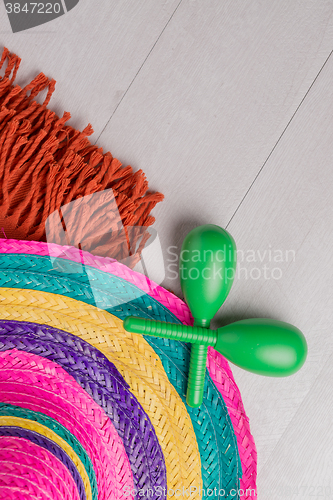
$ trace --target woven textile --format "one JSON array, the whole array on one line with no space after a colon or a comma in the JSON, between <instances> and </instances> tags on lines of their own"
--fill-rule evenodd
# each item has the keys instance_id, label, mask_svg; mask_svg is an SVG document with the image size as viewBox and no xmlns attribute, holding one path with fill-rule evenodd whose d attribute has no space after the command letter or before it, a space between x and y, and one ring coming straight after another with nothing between
<instances>
[{"instance_id":1,"label":"woven textile","mask_svg":"<svg viewBox=\"0 0 333 500\"><path fill-rule=\"evenodd\" d=\"M174 295L150 280L146 276L131 270L126 266L113 259L96 256L69 246L61 246L50 243L27 242L14 240L0 240L0 253L22 253L46 256L50 255L53 258L65 259L80 263L84 266L91 266L119 277L139 288L145 294L149 295L172 312L184 324L193 324L190 312L186 304ZM251 490L250 496L244 495L244 498L256 498L256 467L257 457L255 444L250 431L249 422L246 415L239 390L235 382L227 360L213 349L209 347L207 367L214 383L221 393L228 408L229 413L237 439L238 447L242 464L243 475L240 481L240 487L244 490Z\"/></svg>"},{"instance_id":2,"label":"woven textile","mask_svg":"<svg viewBox=\"0 0 333 500\"><path fill-rule=\"evenodd\" d=\"M72 476L62 462L49 452L31 442L13 437L3 437L0 438L0 463L1 479L4 484L5 480L10 488L15 488L16 477L24 478L30 483L32 483L42 489L44 493L51 493L54 500L79 500L80 498Z\"/></svg>"},{"instance_id":3,"label":"woven textile","mask_svg":"<svg viewBox=\"0 0 333 500\"><path fill-rule=\"evenodd\" d=\"M69 298L30 290L0 289L1 317L12 320L22 319L60 328L78 336L98 349L113 362L129 385L131 391L141 404L147 416L153 425L164 454L167 471L168 490L180 488L187 490L194 486L198 488L191 497L200 499L199 490L202 486L198 445L191 421L181 400L166 376L160 361L151 347L139 336L126 332L122 327L122 322L117 318L94 307Z\"/></svg>"},{"instance_id":4,"label":"woven textile","mask_svg":"<svg viewBox=\"0 0 333 500\"><path fill-rule=\"evenodd\" d=\"M98 488L95 473L91 462L83 447L73 435L63 426L53 419L41 413L21 408L17 406L0 403L0 431L3 426L6 432L1 435L7 435L6 428L15 427L29 431L33 431L37 434L47 437L51 441L59 445L73 461L82 478L86 494L87 500L92 500L97 499Z\"/></svg>"},{"instance_id":5,"label":"woven textile","mask_svg":"<svg viewBox=\"0 0 333 500\"><path fill-rule=\"evenodd\" d=\"M0 395L1 401L42 413L54 419L68 429L84 446L90 458L96 474L99 493L100 498L111 498L111 492L115 493L115 498L124 498L125 487L133 488L132 479L127 456L124 450L123 445L110 420L103 411L87 394L60 366L53 362L24 351L11 350L0 353Z\"/></svg>"},{"instance_id":6,"label":"woven textile","mask_svg":"<svg viewBox=\"0 0 333 500\"><path fill-rule=\"evenodd\" d=\"M71 261L59 260L52 263L49 258L40 256L19 254L0 254L0 286L23 287L56 293L74 298L99 307L108 311L122 319L131 314L166 321L179 321L163 306L133 285L128 286L127 282L112 275L90 267L85 268L86 272L82 273L80 265ZM206 484L206 489L238 488L238 479L241 474L241 466L237 449L237 444L227 410L219 392L208 375L205 384L205 402L199 409L187 408L197 436L201 436L201 429L205 427L205 440L198 440L202 465L202 471ZM169 378L184 402L186 390L190 348L183 343L150 337L144 337L158 355ZM217 444L213 452L204 445L207 438ZM225 437L229 433L229 440Z\"/></svg>"},{"instance_id":7,"label":"woven textile","mask_svg":"<svg viewBox=\"0 0 333 500\"><path fill-rule=\"evenodd\" d=\"M191 321L185 305L176 299L177 305L172 313L166 306L174 296L165 291L163 300L160 286L151 285L145 277L145 283L151 290L149 295L135 284L135 273L129 270L134 276L131 283L107 270L101 271L96 264L99 258L94 257L95 263L90 266L85 265L82 273L82 265L69 260L67 255L56 260L38 255L0 255L0 283L4 288L0 291L2 295L8 291L12 297L17 292L20 299L9 300L6 307L11 303L9 314L1 315L4 319L16 319L41 323L47 323L40 307L36 308L33 317L25 312L27 308L27 298L23 289L13 290L26 280L24 287L37 290L48 290L44 296L55 297L48 291L54 289L62 300L71 301L63 295L71 296L78 305L78 299L112 312L113 315L123 318L130 314L175 322L180 320L175 315L182 316L183 323ZM146 337L153 349L146 358L148 363L155 369L161 359L160 369L176 389L181 399L185 411L190 417L200 455L199 461L193 463L200 464L204 490L214 489L214 482L217 489L229 491L233 488L238 489L238 481L241 477L237 444L244 442L241 455L243 468L249 474L252 466L252 480L255 475L254 448L248 438L249 430L242 424L247 423L246 415L238 410L242 407L238 389L229 373L231 373L224 359L212 349L208 361L208 367L216 384L208 376L207 397L206 407L200 408L198 412L185 406L186 377L189 358L189 351L186 345L169 341ZM61 318L52 312L54 322L48 323L70 333L68 315L68 307L64 307ZM130 384L130 392L136 396L144 411L145 407L134 392L134 385L117 360L114 364ZM204 425L208 431L205 437L210 433L216 443L208 449L203 446L204 440L201 435ZM230 414L239 424L238 428L237 443L230 420ZM117 264L110 259L100 259L118 271ZM215 385L230 398L225 398L229 413ZM147 413L155 429L163 454L164 450L154 422ZM87 305L80 303L80 308L87 319ZM11 252L14 243L4 241L3 243L11 246ZM147 341L143 350L146 356L148 346ZM36 294L30 306L36 305ZM123 358L129 359L127 349ZM21 244L27 249L30 242ZM227 456L221 456L226 449L228 451ZM245 461L243 457L247 459L247 470L244 466ZM209 418L212 433L207 424ZM161 298L161 303L156 298L159 294ZM174 485L181 484L175 479ZM171 474L167 470L168 481ZM231 478L234 472L236 481ZM49 311L49 305L43 311ZM210 460L205 459L210 453ZM29 352L38 354L37 350ZM97 309L99 315L103 312ZM125 349L123 343L120 349ZM34 348L39 349L37 343ZM220 498L229 498L226 495ZM129 302L124 302L127 297ZM8 286L13 288L9 291ZM225 446L223 450L223 439ZM184 319L187 313L188 318Z\"/></svg>"},{"instance_id":8,"label":"woven textile","mask_svg":"<svg viewBox=\"0 0 333 500\"><path fill-rule=\"evenodd\" d=\"M32 455L41 459L46 467L52 466L55 470L59 470L59 476L64 478L64 485L74 498L78 495L79 500L86 500L86 494L81 476L74 463L70 458L58 444L35 432L12 426L7 427L3 426L0 429L0 450L10 450L19 452L26 454L28 459ZM53 476L50 472L49 477Z\"/></svg>"},{"instance_id":9,"label":"woven textile","mask_svg":"<svg viewBox=\"0 0 333 500\"><path fill-rule=\"evenodd\" d=\"M59 260L52 263L48 257L19 254L0 254L0 286L23 287L61 294L95 305L112 313L122 319L131 314L165 321L178 322L176 318L163 306L133 285L128 286L125 280L87 266L86 265L84 274L80 265L71 261ZM200 453L205 489L237 489L241 470L236 440L227 410L219 392L208 375L205 382L205 396L204 403L199 409L187 408L197 437ZM144 337L161 359L165 372L185 404L190 348L184 343L150 337ZM211 449L206 447L206 440L217 443ZM203 427L206 435L201 439Z\"/></svg>"},{"instance_id":10,"label":"woven textile","mask_svg":"<svg viewBox=\"0 0 333 500\"><path fill-rule=\"evenodd\" d=\"M43 357L56 363L75 379L78 384L83 388L104 411L114 425L124 445L125 451L131 465L135 489L151 489L156 492L158 487L166 488L166 472L163 454L154 429L141 406L131 393L128 385L116 368L100 351L81 339L58 329L31 323L11 322L0 320L0 350L4 351L16 349Z\"/></svg>"}]
</instances>

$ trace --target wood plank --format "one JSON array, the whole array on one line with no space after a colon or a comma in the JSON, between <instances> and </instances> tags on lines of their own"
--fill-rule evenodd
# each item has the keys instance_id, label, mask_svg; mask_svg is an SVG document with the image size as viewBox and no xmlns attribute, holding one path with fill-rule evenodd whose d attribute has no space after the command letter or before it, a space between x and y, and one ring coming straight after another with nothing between
<instances>
[{"instance_id":1,"label":"wood plank","mask_svg":"<svg viewBox=\"0 0 333 500\"><path fill-rule=\"evenodd\" d=\"M331 384L333 377L333 356L330 356L318 375L305 398L274 449L273 453L260 472L260 480L262 493L259 497L263 500L269 500L276 498L288 498L292 500L305 499L321 499L330 500L333 496L332 472L333 464L332 444L333 440L333 402Z\"/></svg>"},{"instance_id":2,"label":"wood plank","mask_svg":"<svg viewBox=\"0 0 333 500\"><path fill-rule=\"evenodd\" d=\"M278 486L282 484L298 488L305 479L308 488L315 487L315 491L332 484L332 474L326 478L324 471L328 474L328 464L333 464L328 438L331 434L333 397L328 359L332 359L333 345L332 331L333 317L333 261L332 256L333 234L332 230L333 210L333 173L332 169L333 145L332 109L333 105L333 58L331 57L233 219L228 228L237 241L239 249L245 251L245 258L239 265L242 269L224 309L220 313L219 321L259 316L272 317L295 324L304 332L308 342L309 352L307 361L302 370L290 378L274 380L248 374L238 369L233 370L242 394L258 449L259 459L259 495L265 498L278 498ZM246 262L246 253L253 248L256 255L256 262ZM272 255L283 257L281 262L269 258L269 248ZM311 498L309 489L303 496L300 489L298 498ZM266 249L266 255L261 262L258 251L263 255ZM265 279L263 268L264 264L268 268ZM251 277L251 270L255 268L259 269ZM324 366L328 373L321 372Z\"/></svg>"},{"instance_id":3,"label":"wood plank","mask_svg":"<svg viewBox=\"0 0 333 500\"><path fill-rule=\"evenodd\" d=\"M5 10L4 2L0 1L0 51L5 44L9 50L18 54L22 59L22 65L16 82L21 85L25 85L41 71L58 81L56 91L49 106L61 115L64 110L72 112L71 126L81 129L91 122L95 131L92 141L96 140L160 34L176 8L180 0L150 0L140 1L122 0L102 1L80 0L79 4L71 11L55 20L35 28L13 34ZM112 141L107 141L104 146L115 154Z\"/></svg>"},{"instance_id":4,"label":"wood plank","mask_svg":"<svg viewBox=\"0 0 333 500\"><path fill-rule=\"evenodd\" d=\"M198 224L212 222L223 225L227 223L331 51L333 37L332 2L307 0L302 2L246 0L227 1L211 0L203 2L183 0L180 6L101 137L100 144L111 144L120 159L146 171L152 188L164 191L167 200L154 210L159 220L156 226L164 248L170 245L179 247L186 231ZM179 293L178 281L172 279L172 273L167 273L166 285Z\"/></svg>"}]
</instances>

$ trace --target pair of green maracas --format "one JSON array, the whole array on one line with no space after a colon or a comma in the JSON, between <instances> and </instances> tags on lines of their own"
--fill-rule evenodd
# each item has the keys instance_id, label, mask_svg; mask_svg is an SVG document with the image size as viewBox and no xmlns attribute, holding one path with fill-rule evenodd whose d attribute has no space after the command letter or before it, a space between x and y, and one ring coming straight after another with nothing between
<instances>
[{"instance_id":1,"label":"pair of green maracas","mask_svg":"<svg viewBox=\"0 0 333 500\"><path fill-rule=\"evenodd\" d=\"M211 320L225 300L232 286L236 268L236 248L234 240L228 232L216 225L205 225L192 230L186 237L183 243L180 256L180 280L185 299L194 318L194 327L143 319L131 316L125 319L124 326L127 331L188 342L192 343L186 400L190 407L199 407L203 400L204 384L208 346L212 346L233 363L251 372L271 376L287 376L293 374L304 364L307 353L307 344L302 332L288 323L267 319L251 319L238 321L213 331L209 328Z\"/></svg>"}]
</instances>

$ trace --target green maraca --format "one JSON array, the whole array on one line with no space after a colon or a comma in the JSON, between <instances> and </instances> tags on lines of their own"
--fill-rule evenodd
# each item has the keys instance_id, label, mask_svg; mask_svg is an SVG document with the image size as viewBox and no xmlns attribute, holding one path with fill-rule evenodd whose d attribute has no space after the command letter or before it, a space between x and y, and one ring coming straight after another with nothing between
<instances>
[{"instance_id":1,"label":"green maraca","mask_svg":"<svg viewBox=\"0 0 333 500\"><path fill-rule=\"evenodd\" d=\"M301 368L305 361L307 352L307 344L301 331L292 325L284 322L268 319L248 319L235 322L215 330L210 330L200 327L194 327L144 319L131 316L125 319L124 323L126 330L137 333L175 339L207 347L211 346L236 365L251 372L263 375L279 377L291 375Z\"/></svg>"},{"instance_id":2,"label":"green maraca","mask_svg":"<svg viewBox=\"0 0 333 500\"><path fill-rule=\"evenodd\" d=\"M211 320L228 295L234 278L236 263L236 248L233 238L223 229L213 225L205 225L197 228L189 233L183 243L180 259L180 280L185 299L194 318L194 327L147 320L129 316L124 322L125 329L132 332L168 338L192 343L186 400L189 406L198 407L202 404L208 346L212 346L236 365L255 373L272 376L286 376L296 372L305 362L307 350L306 340L300 330L289 324L267 319L251 319L236 322L216 330L209 330Z\"/></svg>"},{"instance_id":3,"label":"green maraca","mask_svg":"<svg viewBox=\"0 0 333 500\"><path fill-rule=\"evenodd\" d=\"M228 232L215 225L205 225L192 230L186 237L181 248L179 268L180 272L180 282L184 296L194 318L194 327L205 327L208 335L211 320L225 300L231 288L234 278L236 266L236 246L234 240ZM187 390L187 402L190 407L197 407L201 405L203 398L206 365L208 346L207 342L193 342L191 352ZM124 324L125 328L137 333L137 321L127 319ZM160 335L156 332L140 331L141 333ZM171 337L174 325L168 325Z\"/></svg>"},{"instance_id":4,"label":"green maraca","mask_svg":"<svg viewBox=\"0 0 333 500\"><path fill-rule=\"evenodd\" d=\"M180 258L180 283L186 301L194 318L194 326L209 328L210 322L225 300L231 288L234 278L236 266L236 245L230 234L220 227L213 225L204 225L194 229L186 236L181 249ZM202 405L204 385L208 345L201 343L194 343L191 348L191 352L187 390L187 405L195 407Z\"/></svg>"},{"instance_id":5,"label":"green maraca","mask_svg":"<svg viewBox=\"0 0 333 500\"><path fill-rule=\"evenodd\" d=\"M210 322L229 294L234 278L236 267L236 245L230 234L220 227L213 225L203 225L192 230L185 238L181 249L179 266L181 287L186 301L194 318L194 325L209 328Z\"/></svg>"}]
</instances>

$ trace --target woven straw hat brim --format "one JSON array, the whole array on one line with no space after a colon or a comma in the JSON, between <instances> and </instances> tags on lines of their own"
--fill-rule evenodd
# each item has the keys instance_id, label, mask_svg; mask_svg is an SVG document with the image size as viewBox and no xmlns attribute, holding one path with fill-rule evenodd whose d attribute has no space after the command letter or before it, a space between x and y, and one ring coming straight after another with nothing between
<instances>
[{"instance_id":1,"label":"woven straw hat brim","mask_svg":"<svg viewBox=\"0 0 333 500\"><path fill-rule=\"evenodd\" d=\"M0 352L0 397L2 402L41 412L51 417L63 425L78 439L88 452L96 473L99 493L99 498L124 498L124 491L133 491L133 482L128 460L122 443L110 420L105 413L68 373L57 364L49 360L24 351L14 350Z\"/></svg>"},{"instance_id":2,"label":"woven straw hat brim","mask_svg":"<svg viewBox=\"0 0 333 500\"><path fill-rule=\"evenodd\" d=\"M29 493L32 498L40 498L44 500L60 500L62 496L60 492L49 479L39 472L21 464L11 463L5 463L0 471L0 490L4 486L9 489L24 491L24 492Z\"/></svg>"},{"instance_id":3,"label":"woven straw hat brim","mask_svg":"<svg viewBox=\"0 0 333 500\"><path fill-rule=\"evenodd\" d=\"M55 490L53 494L55 498L67 500L81 500L73 478L69 471L62 462L51 453L31 442L24 440L24 447L21 439L13 437L0 437L0 470L11 473L15 476L20 476L28 475L33 472L39 476L38 484L42 484L45 480L47 491L53 487Z\"/></svg>"},{"instance_id":4,"label":"woven straw hat brim","mask_svg":"<svg viewBox=\"0 0 333 500\"><path fill-rule=\"evenodd\" d=\"M193 324L193 319L186 303L170 292L157 284L144 275L131 269L115 259L93 255L89 252L78 249L72 246L64 246L53 243L48 243L33 241L28 241L9 239L0 239L0 253L16 254L17 253L45 256L50 256L55 263L57 259L70 260L80 264L84 267L89 266L118 277L134 285L146 294L150 296L166 308L183 323L188 324Z\"/></svg>"},{"instance_id":5,"label":"woven straw hat brim","mask_svg":"<svg viewBox=\"0 0 333 500\"><path fill-rule=\"evenodd\" d=\"M180 322L167 309L149 296L143 295L142 291L121 279L93 268L85 267L85 273L80 274L81 266L75 262L58 259L56 270L48 257L19 254L1 254L0 259L0 284L13 287L22 286L66 295L100 307L123 319L131 314L165 321ZM204 401L199 409L187 408L196 434L201 458L204 488L214 490L213 488L230 490L238 487L238 482L242 472L237 446L237 442L226 406L219 392L207 373L205 384ZM144 337L158 355L169 378L184 402L187 383L190 349L185 343L150 337ZM206 442L215 443L212 448L207 449Z\"/></svg>"},{"instance_id":6,"label":"woven straw hat brim","mask_svg":"<svg viewBox=\"0 0 333 500\"><path fill-rule=\"evenodd\" d=\"M16 349L31 353L48 359L56 363L69 373L76 381L94 400L105 412L114 424L116 429L124 444L126 454L130 462L133 475L135 489L140 490L152 490L151 498L158 497L158 486L162 489L166 487L166 472L163 454L154 429L141 406L130 391L126 382L116 368L100 351L81 339L69 333L47 326L30 323L0 320L0 350Z\"/></svg>"},{"instance_id":7,"label":"woven straw hat brim","mask_svg":"<svg viewBox=\"0 0 333 500\"><path fill-rule=\"evenodd\" d=\"M192 324L193 320L188 307L182 300L150 280L142 274L134 271L114 259L97 256L70 246L61 246L56 244L30 241L6 240L0 240L0 253L22 253L39 255L65 259L80 263L84 266L91 266L119 277L136 286L145 293L153 298L168 309L177 319L186 324ZM241 489L251 491L256 490L256 471L257 455L254 440L250 430L249 421L246 415L239 389L235 382L227 360L213 349L209 347L207 368L216 386L220 391L227 406L236 436L243 470L243 476L240 481Z\"/></svg>"},{"instance_id":8,"label":"woven straw hat brim","mask_svg":"<svg viewBox=\"0 0 333 500\"><path fill-rule=\"evenodd\" d=\"M12 426L33 431L47 438L56 443L67 453L74 463L79 472L84 484L87 500L97 500L97 494L98 490L95 473L90 460L85 451L78 441L61 424L41 413L22 408L17 406L0 403L0 427L8 427Z\"/></svg>"},{"instance_id":9,"label":"woven straw hat brim","mask_svg":"<svg viewBox=\"0 0 333 500\"><path fill-rule=\"evenodd\" d=\"M27 492L23 492L7 486L3 486L1 487L0 496L1 500L8 500L6 499L15 500L40 500L38 497Z\"/></svg>"},{"instance_id":10,"label":"woven straw hat brim","mask_svg":"<svg viewBox=\"0 0 333 500\"><path fill-rule=\"evenodd\" d=\"M192 498L200 498L199 490L202 486L200 457L197 443L191 420L182 401L168 379L157 355L142 337L125 331L120 320L111 314L84 303L62 296L33 290L1 288L0 293L0 316L8 320L20 320L48 325L60 329L78 336L102 352L116 367L129 385L131 391L140 403L152 423L164 454L167 471L167 483L169 489L183 488L187 490L194 486L199 489L193 493Z\"/></svg>"},{"instance_id":11,"label":"woven straw hat brim","mask_svg":"<svg viewBox=\"0 0 333 500\"><path fill-rule=\"evenodd\" d=\"M58 444L44 436L34 431L13 426L0 426L0 445L6 447L8 443L12 446L19 450L30 450L29 446L36 446L37 451L35 456L38 456L38 453L47 452L61 463L67 470L74 483L76 492L78 492L80 500L86 500L86 493L82 478L74 463L69 456Z\"/></svg>"},{"instance_id":12,"label":"woven straw hat brim","mask_svg":"<svg viewBox=\"0 0 333 500\"><path fill-rule=\"evenodd\" d=\"M57 463L51 464L53 467L46 466L37 456L29 456L25 453L21 453L11 450L6 450L6 457L0 455L0 487L4 485L19 488L24 491L26 488L25 482L34 485L35 488L40 490L42 498L48 497L52 500L74 500L79 498L77 491L70 492L67 483L72 479L68 474L61 477L60 478Z\"/></svg>"}]
</instances>

